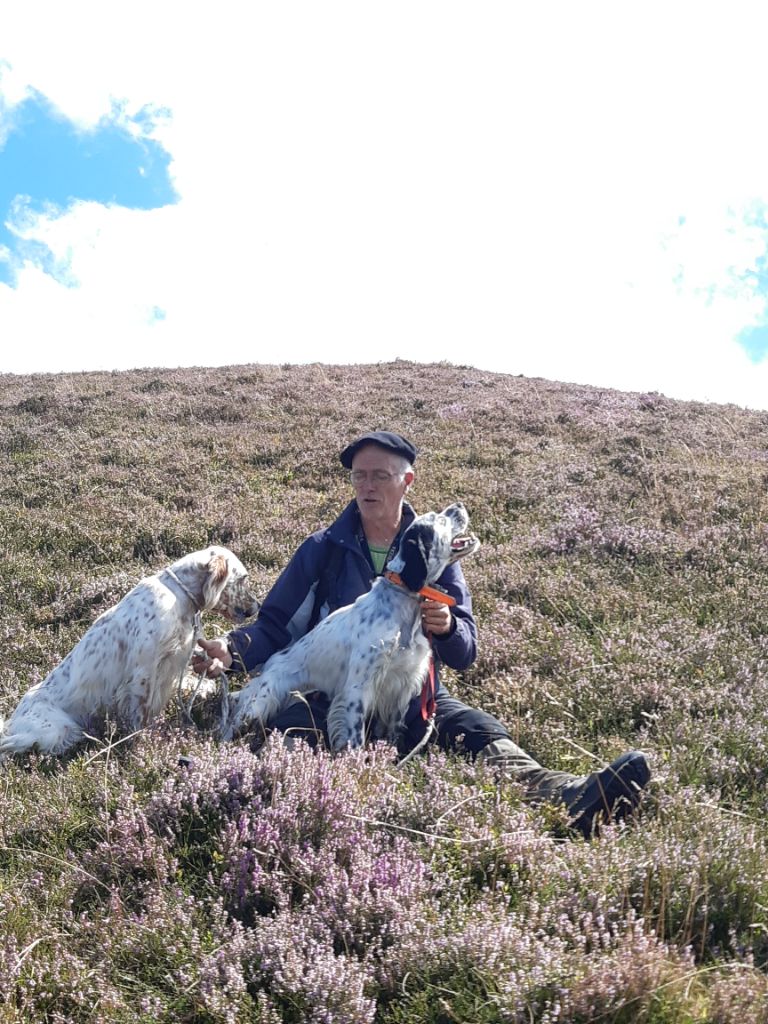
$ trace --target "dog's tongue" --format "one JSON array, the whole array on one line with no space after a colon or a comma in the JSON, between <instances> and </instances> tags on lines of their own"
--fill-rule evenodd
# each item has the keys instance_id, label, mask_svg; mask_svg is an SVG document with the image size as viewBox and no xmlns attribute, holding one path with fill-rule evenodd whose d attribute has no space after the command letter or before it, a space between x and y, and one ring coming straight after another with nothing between
<instances>
[{"instance_id":1,"label":"dog's tongue","mask_svg":"<svg viewBox=\"0 0 768 1024\"><path fill-rule=\"evenodd\" d=\"M461 536L453 539L451 546L453 551L460 551L471 545L474 539L470 536Z\"/></svg>"}]
</instances>

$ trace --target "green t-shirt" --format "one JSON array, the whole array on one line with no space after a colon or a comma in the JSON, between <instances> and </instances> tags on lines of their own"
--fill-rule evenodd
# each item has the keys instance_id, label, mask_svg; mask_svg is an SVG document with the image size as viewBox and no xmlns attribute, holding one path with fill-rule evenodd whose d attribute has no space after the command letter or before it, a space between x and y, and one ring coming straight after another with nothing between
<instances>
[{"instance_id":1,"label":"green t-shirt","mask_svg":"<svg viewBox=\"0 0 768 1024\"><path fill-rule=\"evenodd\" d=\"M381 574L383 571L389 551L388 547L384 548L375 546L368 544L373 564L377 574Z\"/></svg>"}]
</instances>

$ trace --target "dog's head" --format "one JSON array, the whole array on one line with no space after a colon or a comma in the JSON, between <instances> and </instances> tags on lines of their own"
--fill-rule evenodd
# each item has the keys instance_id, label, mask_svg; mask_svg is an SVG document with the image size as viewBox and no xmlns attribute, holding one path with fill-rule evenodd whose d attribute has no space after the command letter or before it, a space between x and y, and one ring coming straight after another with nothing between
<instances>
[{"instance_id":1,"label":"dog's head","mask_svg":"<svg viewBox=\"0 0 768 1024\"><path fill-rule=\"evenodd\" d=\"M199 598L201 610L218 612L234 622L241 622L257 614L260 604L249 585L247 571L241 562L229 549L216 545L207 548L187 556L174 565L173 569Z\"/></svg>"},{"instance_id":2,"label":"dog's head","mask_svg":"<svg viewBox=\"0 0 768 1024\"><path fill-rule=\"evenodd\" d=\"M430 512L416 518L403 534L398 551L388 564L388 569L398 574L409 591L417 592L426 585L435 583L447 566L476 551L480 546L479 539L469 532L469 516L462 502L456 502L439 513Z\"/></svg>"}]
</instances>

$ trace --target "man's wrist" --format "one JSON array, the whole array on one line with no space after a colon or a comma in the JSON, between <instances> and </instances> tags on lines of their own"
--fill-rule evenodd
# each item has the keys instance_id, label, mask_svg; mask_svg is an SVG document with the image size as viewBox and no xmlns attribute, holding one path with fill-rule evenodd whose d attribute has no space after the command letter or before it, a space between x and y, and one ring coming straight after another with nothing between
<instances>
[{"instance_id":1,"label":"man's wrist","mask_svg":"<svg viewBox=\"0 0 768 1024\"><path fill-rule=\"evenodd\" d=\"M452 614L448 628L444 633L434 634L437 640L448 640L455 632L457 627L456 624L456 619Z\"/></svg>"},{"instance_id":2,"label":"man's wrist","mask_svg":"<svg viewBox=\"0 0 768 1024\"><path fill-rule=\"evenodd\" d=\"M229 634L221 639L227 651L228 659L228 665L225 661L226 672L239 672L243 673L247 672L240 653Z\"/></svg>"}]
</instances>

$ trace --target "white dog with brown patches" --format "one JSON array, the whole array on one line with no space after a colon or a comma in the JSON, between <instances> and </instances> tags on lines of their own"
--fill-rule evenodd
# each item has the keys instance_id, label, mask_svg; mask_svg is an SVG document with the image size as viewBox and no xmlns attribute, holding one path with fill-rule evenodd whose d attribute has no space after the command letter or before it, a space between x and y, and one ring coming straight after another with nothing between
<instances>
[{"instance_id":1,"label":"white dog with brown patches","mask_svg":"<svg viewBox=\"0 0 768 1024\"><path fill-rule=\"evenodd\" d=\"M0 721L0 758L34 749L44 753L61 754L83 739L92 724L110 718L128 733L144 727L164 710L187 665L198 634L200 613L213 610L238 623L256 614L260 606L248 585L246 569L231 551L217 545L187 555L160 572L141 581L117 605L100 615L64 660L25 694L7 722Z\"/></svg>"},{"instance_id":2,"label":"white dog with brown patches","mask_svg":"<svg viewBox=\"0 0 768 1024\"><path fill-rule=\"evenodd\" d=\"M394 742L409 702L418 694L430 667L431 647L422 630L420 603L426 588L437 581L447 566L476 551L481 543L468 530L470 516L459 501L439 513L431 512L416 518L404 532L397 552L388 565L390 571L374 582L372 588L347 607L337 609L292 646L271 656L261 673L232 698L232 709L221 733L226 740L253 727L268 727L270 719L285 706L294 692L320 691L331 697L327 726L332 750L363 745L367 720L373 720L378 727L377 734ZM437 592L431 591L428 596L436 600Z\"/></svg>"}]
</instances>

